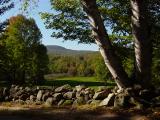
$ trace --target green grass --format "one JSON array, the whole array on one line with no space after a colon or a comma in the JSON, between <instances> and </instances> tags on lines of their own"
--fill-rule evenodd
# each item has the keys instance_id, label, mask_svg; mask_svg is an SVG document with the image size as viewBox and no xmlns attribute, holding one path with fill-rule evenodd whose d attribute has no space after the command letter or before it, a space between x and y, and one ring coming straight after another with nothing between
<instances>
[{"instance_id":1,"label":"green grass","mask_svg":"<svg viewBox=\"0 0 160 120\"><path fill-rule=\"evenodd\" d=\"M98 80L94 77L56 77L58 78L54 77L45 77L46 80L44 84L40 86L61 86L67 84L72 85L70 86L74 87L78 85L84 85L88 87L94 88L95 89L99 87L100 86L104 86L111 87L115 86L115 83L112 81L108 81L106 82ZM8 83L6 82L0 81L0 87L4 87L8 86ZM27 83L26 85L28 85Z\"/></svg>"},{"instance_id":2,"label":"green grass","mask_svg":"<svg viewBox=\"0 0 160 120\"><path fill-rule=\"evenodd\" d=\"M95 77L61 77L63 78L58 78L46 80L45 84L43 85L46 86L60 86L66 84L68 84L72 86L73 87L79 85L84 85L88 87L95 88L97 88L99 86L105 86L112 87L116 84L110 81L106 82L97 80Z\"/></svg>"}]
</instances>

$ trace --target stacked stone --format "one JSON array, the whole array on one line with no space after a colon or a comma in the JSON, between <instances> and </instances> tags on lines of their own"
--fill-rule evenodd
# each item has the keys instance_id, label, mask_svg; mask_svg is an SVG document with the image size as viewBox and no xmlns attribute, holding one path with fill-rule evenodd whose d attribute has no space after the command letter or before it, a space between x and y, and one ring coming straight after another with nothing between
<instances>
[{"instance_id":1,"label":"stacked stone","mask_svg":"<svg viewBox=\"0 0 160 120\"><path fill-rule=\"evenodd\" d=\"M130 88L124 90L126 91L119 91L118 93L116 88L111 90L105 86L100 87L96 90L95 90L91 88L83 86L85 85L80 85L73 87L71 87L71 86L67 84L59 87L25 87L13 85L9 88L0 88L0 101L3 102L12 102L24 104L35 104L39 105L43 104L50 107L55 105L58 106L63 106L72 105L74 106L79 105L83 105L87 104L99 106L108 106L121 107L133 105L136 105L138 100L133 99L133 96L139 96L143 99L144 97L144 100L150 100L149 95L148 97L149 93L151 98L152 97L150 91L146 90L140 90L140 88L136 88L134 91L135 91L138 90L137 95L135 95L136 91L132 96L131 90L132 92L133 90ZM160 101L159 97L154 97L153 102L154 103L156 103ZM160 90L158 92L157 88L155 93L159 96ZM148 104L147 101L142 101ZM139 107L141 107L139 103Z\"/></svg>"}]
</instances>

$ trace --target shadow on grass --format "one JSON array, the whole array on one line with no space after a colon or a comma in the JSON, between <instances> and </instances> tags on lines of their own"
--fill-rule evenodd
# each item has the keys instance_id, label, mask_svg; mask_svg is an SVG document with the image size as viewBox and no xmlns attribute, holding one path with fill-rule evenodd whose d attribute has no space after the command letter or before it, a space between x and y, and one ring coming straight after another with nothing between
<instances>
[{"instance_id":1,"label":"shadow on grass","mask_svg":"<svg viewBox=\"0 0 160 120\"><path fill-rule=\"evenodd\" d=\"M20 110L0 110L0 120L129 120L130 115L127 115L115 113L105 113L100 111L84 110L72 110L69 108L61 108L55 109L57 108L53 108L51 109L38 109Z\"/></svg>"},{"instance_id":2,"label":"shadow on grass","mask_svg":"<svg viewBox=\"0 0 160 120\"><path fill-rule=\"evenodd\" d=\"M0 120L159 120L160 118L160 116L154 115L152 110L133 110L132 112L128 110L117 110L119 111L112 109L103 109L103 108L92 110L79 110L73 109L70 107L62 107L64 108L58 107L54 107L50 108L38 108L23 110L8 110L10 109L4 110L0 110Z\"/></svg>"},{"instance_id":3,"label":"shadow on grass","mask_svg":"<svg viewBox=\"0 0 160 120\"><path fill-rule=\"evenodd\" d=\"M81 81L67 80L47 80L44 85L47 86L60 86L66 84L68 84L72 86L73 87L79 85L84 85L89 87L100 86L115 86L115 83L111 83L101 82L93 82L85 81L87 82L82 81L81 83Z\"/></svg>"}]
</instances>

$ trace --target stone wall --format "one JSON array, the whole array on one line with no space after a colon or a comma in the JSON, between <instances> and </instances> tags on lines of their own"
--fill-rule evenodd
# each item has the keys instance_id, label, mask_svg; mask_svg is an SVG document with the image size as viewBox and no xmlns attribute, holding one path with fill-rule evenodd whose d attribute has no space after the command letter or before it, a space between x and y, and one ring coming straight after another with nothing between
<instances>
[{"instance_id":1,"label":"stone wall","mask_svg":"<svg viewBox=\"0 0 160 120\"><path fill-rule=\"evenodd\" d=\"M102 106L113 106L117 107L130 106L130 104L132 104L136 105L138 101L133 100L132 96L130 96L129 91L130 93L131 89L127 89L123 92L121 93L117 93L117 89L116 88L112 90L104 86L99 87L97 90L91 89L93 88L86 87L82 85L76 86L72 88L70 85L67 84L59 87L25 87L13 85L9 88L3 87L5 88L0 88L0 102L11 102L26 104L36 104L38 105L43 104L47 106L54 106L54 105L58 106L77 105L82 105L86 104ZM147 93L150 91L145 90L141 90L141 91L137 93L140 94L141 92L141 96L146 97L145 94L147 95L152 93ZM155 100L158 98L154 99L156 98L152 99ZM159 90L158 93L156 94L159 94Z\"/></svg>"}]
</instances>

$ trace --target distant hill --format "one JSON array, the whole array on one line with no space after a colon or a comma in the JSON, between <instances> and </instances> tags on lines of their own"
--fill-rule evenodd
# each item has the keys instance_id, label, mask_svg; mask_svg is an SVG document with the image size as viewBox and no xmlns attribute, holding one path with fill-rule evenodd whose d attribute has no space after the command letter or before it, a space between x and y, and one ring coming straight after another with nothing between
<instances>
[{"instance_id":1,"label":"distant hill","mask_svg":"<svg viewBox=\"0 0 160 120\"><path fill-rule=\"evenodd\" d=\"M63 47L55 45L48 45L46 46L47 48L48 54L52 55L50 54L63 55L79 55L91 53L95 53L95 51L91 51L81 50L75 50L67 49Z\"/></svg>"}]
</instances>

